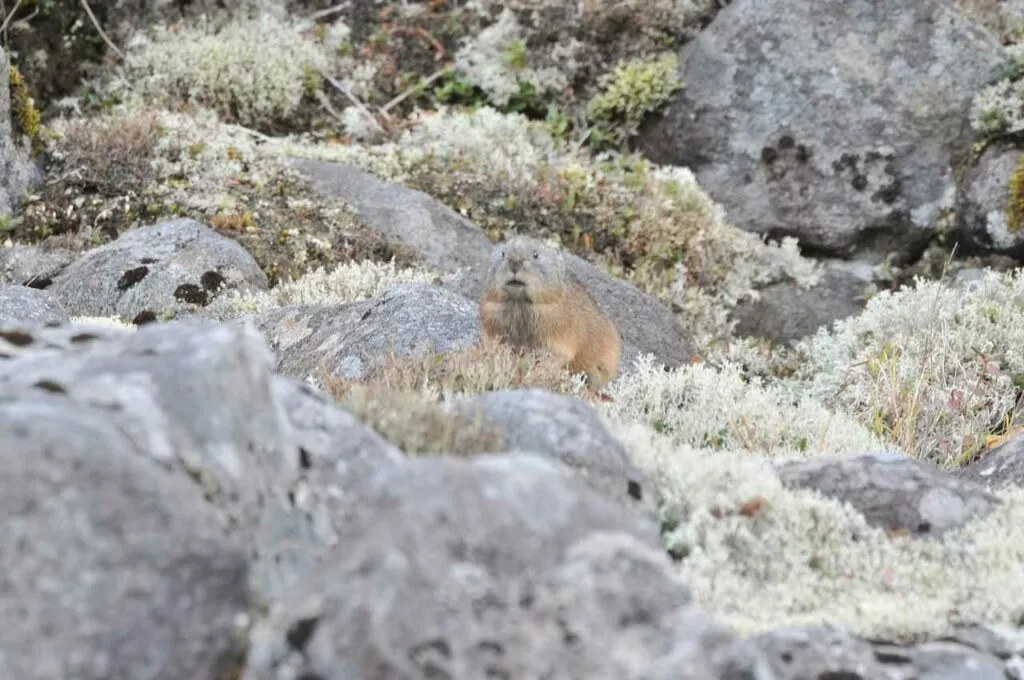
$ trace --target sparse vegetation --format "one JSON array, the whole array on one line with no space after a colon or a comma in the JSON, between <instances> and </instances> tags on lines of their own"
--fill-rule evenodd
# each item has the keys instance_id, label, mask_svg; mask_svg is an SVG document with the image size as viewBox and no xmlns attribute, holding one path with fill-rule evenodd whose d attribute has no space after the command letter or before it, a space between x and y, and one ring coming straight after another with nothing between
<instances>
[{"instance_id":1,"label":"sparse vegetation","mask_svg":"<svg viewBox=\"0 0 1024 680\"><path fill-rule=\"evenodd\" d=\"M674 53L667 53L647 60L635 59L625 61L600 80L602 90L591 99L588 105L588 114L594 126L590 141L597 149L609 145L618 146L634 134L646 115L663 105L675 91L683 86L677 75L678 59Z\"/></svg>"}]
</instances>

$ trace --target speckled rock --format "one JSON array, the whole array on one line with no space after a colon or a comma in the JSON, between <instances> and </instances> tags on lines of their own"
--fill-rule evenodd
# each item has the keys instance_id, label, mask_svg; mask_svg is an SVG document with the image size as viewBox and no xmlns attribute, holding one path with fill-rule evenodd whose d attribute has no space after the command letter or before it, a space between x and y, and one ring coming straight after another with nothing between
<instances>
[{"instance_id":1,"label":"speckled rock","mask_svg":"<svg viewBox=\"0 0 1024 680\"><path fill-rule=\"evenodd\" d=\"M608 497L617 499L628 507L641 509L654 517L655 509L651 483L645 474L631 462L623 444L608 431L597 412L583 400L536 389L520 389L486 393L467 400L458 406L458 410L471 418L480 417L485 424L498 426L501 450L529 452L549 456L574 469L582 480Z\"/></svg>"},{"instance_id":2,"label":"speckled rock","mask_svg":"<svg viewBox=\"0 0 1024 680\"><path fill-rule=\"evenodd\" d=\"M163 314L189 313L206 305L225 290L262 290L267 288L267 279L252 256L238 243L193 220L182 218L128 230L114 241L86 252L57 275L49 289L73 316L118 316L124 320L151 321Z\"/></svg>"},{"instance_id":3,"label":"speckled rock","mask_svg":"<svg viewBox=\"0 0 1024 680\"><path fill-rule=\"evenodd\" d=\"M33 325L57 324L70 320L67 313L53 295L48 292L20 285L0 286L0 327L12 325Z\"/></svg>"},{"instance_id":4,"label":"speckled rock","mask_svg":"<svg viewBox=\"0 0 1024 680\"><path fill-rule=\"evenodd\" d=\"M828 497L847 502L863 514L870 525L895 532L905 531L920 535L939 535L972 519L984 517L1000 503L999 499L977 484L954 477L937 466L910 458L901 454L868 454L848 457L784 463L777 468L780 479L787 486L813 489Z\"/></svg>"},{"instance_id":5,"label":"speckled rock","mask_svg":"<svg viewBox=\"0 0 1024 680\"><path fill-rule=\"evenodd\" d=\"M0 247L0 283L12 283L43 289L52 284L53 278L77 257L77 253L64 249L46 249L33 245L13 244L8 247Z\"/></svg>"},{"instance_id":6,"label":"speckled rock","mask_svg":"<svg viewBox=\"0 0 1024 680\"><path fill-rule=\"evenodd\" d=\"M658 542L656 523L644 521L601 497L555 463L523 454L494 454L469 460L423 458L379 472L358 494L357 510L344 526L338 547L322 560L320 570L279 603L253 633L245 680L314 676L331 680L344 677L409 679L434 676L462 679L485 677L636 678L648 659L670 651L674 643L675 623L691 599Z\"/></svg>"},{"instance_id":7,"label":"speckled rock","mask_svg":"<svg viewBox=\"0 0 1024 680\"><path fill-rule=\"evenodd\" d=\"M1018 257L1024 253L1024 225L1019 225L1015 231L1009 223L1008 204L1010 178L1016 170L1022 155L1020 151L1010 144L996 144L987 148L966 176L958 198L957 222L963 247L1009 254Z\"/></svg>"},{"instance_id":8,"label":"speckled rock","mask_svg":"<svg viewBox=\"0 0 1024 680\"><path fill-rule=\"evenodd\" d=\"M742 228L772 236L793 235L805 246L830 256L848 256L856 250L880 259L893 254L910 260L934 233L937 221L955 201L954 156L972 143L967 121L971 100L981 84L994 80L1002 71L1005 57L997 38L963 16L956 3L943 0L880 3L873 0L735 0L722 9L711 24L683 49L679 76L685 85L639 135L638 146L652 160L692 167L701 186L726 209L728 220Z\"/></svg>"}]
</instances>

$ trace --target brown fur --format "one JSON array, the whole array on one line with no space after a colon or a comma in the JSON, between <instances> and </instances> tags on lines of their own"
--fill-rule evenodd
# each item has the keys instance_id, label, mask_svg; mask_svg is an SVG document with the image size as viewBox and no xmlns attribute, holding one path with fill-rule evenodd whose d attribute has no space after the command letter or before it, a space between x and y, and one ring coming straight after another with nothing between
<instances>
[{"instance_id":1,"label":"brown fur","mask_svg":"<svg viewBox=\"0 0 1024 680\"><path fill-rule=\"evenodd\" d=\"M548 349L563 357L571 371L585 373L592 387L599 390L617 375L621 351L621 337L615 325L601 312L593 298L574 276L566 270L562 253L528 237L517 236L495 246L480 302L480 318L483 336L488 339L497 339L515 346Z\"/></svg>"}]
</instances>

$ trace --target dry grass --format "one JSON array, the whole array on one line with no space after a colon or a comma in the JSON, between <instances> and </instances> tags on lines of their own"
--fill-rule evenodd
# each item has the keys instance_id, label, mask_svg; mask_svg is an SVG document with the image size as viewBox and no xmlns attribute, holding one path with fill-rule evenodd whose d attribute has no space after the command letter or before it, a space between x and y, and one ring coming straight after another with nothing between
<instances>
[{"instance_id":1,"label":"dry grass","mask_svg":"<svg viewBox=\"0 0 1024 680\"><path fill-rule=\"evenodd\" d=\"M487 392L520 388L535 388L587 396L580 380L571 375L557 356L545 351L520 351L500 343L484 341L479 345L458 353L411 356L390 356L373 364L363 381L349 381L332 376L326 366L320 377L325 390L341 405L367 426L408 454L444 453L470 455L501 450L500 431L466 415L451 412L443 402Z\"/></svg>"},{"instance_id":2,"label":"dry grass","mask_svg":"<svg viewBox=\"0 0 1024 680\"><path fill-rule=\"evenodd\" d=\"M155 156L155 147L163 132L155 113L145 111L129 115L109 115L92 119L78 119L68 122L63 131L62 138L57 145L57 150L63 158L64 171L69 180L93 187L103 195L121 195L127 192L139 193L156 178L152 162Z\"/></svg>"},{"instance_id":3,"label":"dry grass","mask_svg":"<svg viewBox=\"0 0 1024 680\"><path fill-rule=\"evenodd\" d=\"M443 398L461 394L475 394L515 388L536 388L565 393L572 393L578 391L574 380L561 359L552 353L540 350L521 351L501 343L485 340L478 345L462 352L400 357L392 356L375 364L370 370L367 381L375 385L398 391L429 391Z\"/></svg>"}]
</instances>

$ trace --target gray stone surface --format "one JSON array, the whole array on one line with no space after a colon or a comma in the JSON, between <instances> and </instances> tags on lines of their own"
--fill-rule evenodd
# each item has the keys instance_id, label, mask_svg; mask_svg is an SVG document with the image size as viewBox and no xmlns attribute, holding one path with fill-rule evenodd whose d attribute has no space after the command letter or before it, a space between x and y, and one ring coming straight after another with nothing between
<instances>
[{"instance_id":1,"label":"gray stone surface","mask_svg":"<svg viewBox=\"0 0 1024 680\"><path fill-rule=\"evenodd\" d=\"M292 161L293 166L308 179L315 190L324 195L343 199L354 207L359 218L366 225L381 232L394 242L405 246L419 254L427 265L442 271L452 271L486 262L492 246L488 238L478 226L423 192L398 184L390 183L351 165L318 161L300 158Z\"/></svg>"},{"instance_id":2,"label":"gray stone surface","mask_svg":"<svg viewBox=\"0 0 1024 680\"><path fill-rule=\"evenodd\" d=\"M87 406L105 409L123 434L152 462L193 474L213 503L226 511L244 529L253 529L270 480L285 483L297 473L298 461L291 426L271 388L272 357L261 337L251 328L212 323L176 322L146 326L134 332L114 331L105 336L86 327L68 325L42 333L23 330L15 352L4 352L0 343L0 369L0 393L31 388L62 396L69 408ZM67 337L66 343L48 338Z\"/></svg>"},{"instance_id":3,"label":"gray stone surface","mask_svg":"<svg viewBox=\"0 0 1024 680\"><path fill-rule=\"evenodd\" d=\"M166 312L187 313L203 307L224 290L261 290L267 287L267 279L251 255L238 243L191 219L182 218L131 229L111 242L86 252L57 275L49 289L73 316L118 316L126 320L152 320Z\"/></svg>"},{"instance_id":4,"label":"gray stone surface","mask_svg":"<svg viewBox=\"0 0 1024 680\"><path fill-rule=\"evenodd\" d=\"M42 173L30 157L29 150L22 135L15 133L12 116L10 95L9 60L5 50L0 50L0 215L9 217L20 208L25 192L42 182Z\"/></svg>"},{"instance_id":5,"label":"gray stone surface","mask_svg":"<svg viewBox=\"0 0 1024 680\"><path fill-rule=\"evenodd\" d=\"M477 304L451 291L431 284L413 283L396 286L379 298L337 305L313 305L289 306L255 315L254 319L280 357L280 372L301 379L311 376L318 379L324 366L339 376L356 378L351 369L358 365L364 366L393 352L397 355L411 355L423 352L451 352L472 347L481 341Z\"/></svg>"},{"instance_id":6,"label":"gray stone surface","mask_svg":"<svg viewBox=\"0 0 1024 680\"><path fill-rule=\"evenodd\" d=\"M294 596L283 599L253 633L246 680L293 677L308 673L324 678L635 677L648 659L672 649L674 621L691 598L659 545L656 526L600 497L556 464L532 455L496 454L471 459L421 459L379 472L359 491L357 510L342 529L338 547L322 560L317 574L305 580Z\"/></svg>"},{"instance_id":7,"label":"gray stone surface","mask_svg":"<svg viewBox=\"0 0 1024 680\"><path fill-rule=\"evenodd\" d=\"M792 344L815 333L820 327L828 327L836 321L859 314L865 306L866 295L872 284L872 267L865 263L825 260L821 279L816 286L805 289L792 280L770 285L760 290L760 299L753 301L741 301L731 315L737 322L735 333L741 337L763 337L779 343Z\"/></svg>"},{"instance_id":8,"label":"gray stone surface","mask_svg":"<svg viewBox=\"0 0 1024 680\"><path fill-rule=\"evenodd\" d=\"M828 497L847 502L864 515L870 525L892 531L905 531L920 535L937 535L990 513L1001 501L978 484L954 477L937 466L900 455L882 454L865 455L785 463L777 468L780 479L787 486L813 489Z\"/></svg>"},{"instance_id":9,"label":"gray stone surface","mask_svg":"<svg viewBox=\"0 0 1024 680\"><path fill-rule=\"evenodd\" d=\"M996 144L987 148L975 164L967 173L958 199L957 212L957 223L963 247L1010 254L1016 256L1024 255L1024 225L1019 225L1016 230L1009 227L1008 213L1010 180L1017 167L1021 152L1011 144Z\"/></svg>"},{"instance_id":10,"label":"gray stone surface","mask_svg":"<svg viewBox=\"0 0 1024 680\"><path fill-rule=\"evenodd\" d=\"M959 478L996 490L1012 486L1024 486L1024 436L1018 435L989 450L984 452L981 458L958 469L953 473Z\"/></svg>"},{"instance_id":11,"label":"gray stone surface","mask_svg":"<svg viewBox=\"0 0 1024 680\"><path fill-rule=\"evenodd\" d=\"M521 389L486 393L460 403L457 410L471 418L479 418L486 424L496 426L501 440L500 449L508 451L516 450L549 456L572 468L581 479L607 497L618 500L628 507L638 508L655 516L655 505L651 482L644 473L631 462L623 444L608 431L596 410L583 400L537 389Z\"/></svg>"},{"instance_id":12,"label":"gray stone surface","mask_svg":"<svg viewBox=\"0 0 1024 680\"><path fill-rule=\"evenodd\" d=\"M57 324L70 320L67 313L53 295L48 292L20 285L0 285L0 327L12 325L34 325Z\"/></svg>"},{"instance_id":13,"label":"gray stone surface","mask_svg":"<svg viewBox=\"0 0 1024 680\"><path fill-rule=\"evenodd\" d=\"M47 249L32 245L13 244L8 247L0 247L0 283L10 283L30 286L34 288L47 288L52 282L53 278L78 256L68 249Z\"/></svg>"},{"instance_id":14,"label":"gray stone surface","mask_svg":"<svg viewBox=\"0 0 1024 680\"><path fill-rule=\"evenodd\" d=\"M968 119L971 96L1001 73L1004 58L997 38L964 17L953 1L941 0L878 2L872 0L735 0L719 12L713 22L683 49L679 75L686 86L674 95L662 116L655 116L639 135L638 146L650 159L692 167L701 186L726 209L728 219L738 226L759 233L796 236L803 245L834 256L861 250L882 257L893 253L910 257L930 236L941 210L952 207L955 196L953 156L971 143Z\"/></svg>"}]
</instances>

